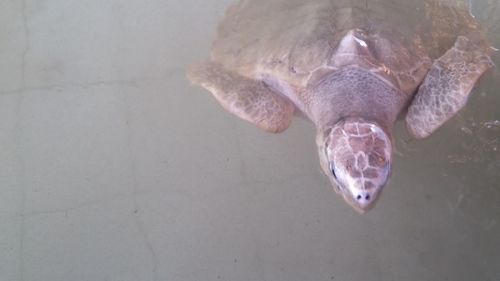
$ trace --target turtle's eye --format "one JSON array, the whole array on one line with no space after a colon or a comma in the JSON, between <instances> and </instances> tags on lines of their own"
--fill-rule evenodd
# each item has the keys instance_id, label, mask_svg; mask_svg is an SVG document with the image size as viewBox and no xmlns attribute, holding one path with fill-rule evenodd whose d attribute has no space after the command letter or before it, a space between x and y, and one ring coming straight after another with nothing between
<instances>
[{"instance_id":1,"label":"turtle's eye","mask_svg":"<svg viewBox=\"0 0 500 281\"><path fill-rule=\"evenodd\" d=\"M334 165L330 165L330 169L332 174L335 179L337 179L337 178L334 167L332 166Z\"/></svg>"},{"instance_id":2,"label":"turtle's eye","mask_svg":"<svg viewBox=\"0 0 500 281\"><path fill-rule=\"evenodd\" d=\"M334 166L334 165L331 161L329 164L329 166L331 173L336 180L337 178L335 171Z\"/></svg>"}]
</instances>

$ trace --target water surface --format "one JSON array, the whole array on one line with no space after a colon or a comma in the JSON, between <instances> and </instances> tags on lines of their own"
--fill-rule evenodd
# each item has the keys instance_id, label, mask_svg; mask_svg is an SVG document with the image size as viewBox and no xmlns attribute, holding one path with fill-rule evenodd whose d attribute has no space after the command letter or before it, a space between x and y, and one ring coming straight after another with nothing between
<instances>
[{"instance_id":1,"label":"water surface","mask_svg":"<svg viewBox=\"0 0 500 281\"><path fill-rule=\"evenodd\" d=\"M241 280L272 281L335 280L346 281L369 280L500 280L500 76L497 68L484 76L465 109L431 137L422 141L412 141L401 122L396 127L396 151L393 175L376 208L366 215L358 215L336 195L320 170L314 141L315 129L305 120L297 119L285 133L278 135L267 134L225 112L207 92L189 85L184 72L185 65L207 56L216 25L229 1L203 0L178 1L64 0L37 1L9 0L0 2L0 280L52 281L65 280ZM498 1L472 1L472 13L488 27L491 41L500 48L500 12ZM498 51L493 60L500 66Z\"/></svg>"}]
</instances>

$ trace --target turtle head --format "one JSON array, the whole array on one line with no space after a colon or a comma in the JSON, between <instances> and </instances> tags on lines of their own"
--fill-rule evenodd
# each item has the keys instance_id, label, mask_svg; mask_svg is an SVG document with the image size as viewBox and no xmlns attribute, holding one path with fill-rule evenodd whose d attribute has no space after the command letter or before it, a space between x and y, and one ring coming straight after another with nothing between
<instances>
[{"instance_id":1,"label":"turtle head","mask_svg":"<svg viewBox=\"0 0 500 281\"><path fill-rule=\"evenodd\" d=\"M375 204L390 175L392 157L392 147L389 135L375 122L368 122L361 119L345 119L326 130L319 132L317 141L322 169L330 179L337 193L341 194L346 202L359 212L363 213L371 209Z\"/></svg>"}]
</instances>

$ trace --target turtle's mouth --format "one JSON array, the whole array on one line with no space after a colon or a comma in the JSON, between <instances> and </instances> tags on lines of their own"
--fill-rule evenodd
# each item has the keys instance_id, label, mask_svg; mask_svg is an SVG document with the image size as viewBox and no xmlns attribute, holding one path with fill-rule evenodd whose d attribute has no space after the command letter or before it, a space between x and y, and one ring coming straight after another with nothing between
<instances>
[{"instance_id":1,"label":"turtle's mouth","mask_svg":"<svg viewBox=\"0 0 500 281\"><path fill-rule=\"evenodd\" d=\"M373 208L377 200L381 188L378 187L369 180L362 177L354 177L348 173L345 169L337 168L334 163L330 163L331 177L334 189L344 200L347 203L359 213L365 213ZM359 185L361 181L364 185Z\"/></svg>"}]
</instances>

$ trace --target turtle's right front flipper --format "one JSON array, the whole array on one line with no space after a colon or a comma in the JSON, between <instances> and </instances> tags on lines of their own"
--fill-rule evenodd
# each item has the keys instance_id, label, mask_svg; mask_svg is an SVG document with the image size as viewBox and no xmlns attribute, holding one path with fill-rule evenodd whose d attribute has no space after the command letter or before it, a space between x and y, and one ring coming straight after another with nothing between
<instances>
[{"instance_id":1,"label":"turtle's right front flipper","mask_svg":"<svg viewBox=\"0 0 500 281\"><path fill-rule=\"evenodd\" d=\"M247 121L248 121L269 132L278 133L284 131L289 125L294 113L294 105L287 99L274 92L261 82L252 80L232 72L226 70L219 64L211 62L206 62L191 67L188 71L188 77L192 82L201 86L210 91L222 106L228 111Z\"/></svg>"},{"instance_id":2,"label":"turtle's right front flipper","mask_svg":"<svg viewBox=\"0 0 500 281\"><path fill-rule=\"evenodd\" d=\"M428 136L463 108L474 85L481 75L488 69L494 65L489 56L487 48L474 44L471 40L463 36L459 36L454 46L441 57L434 62L430 70L426 76L409 108L406 118L407 126L411 134L417 138L423 138Z\"/></svg>"}]
</instances>

